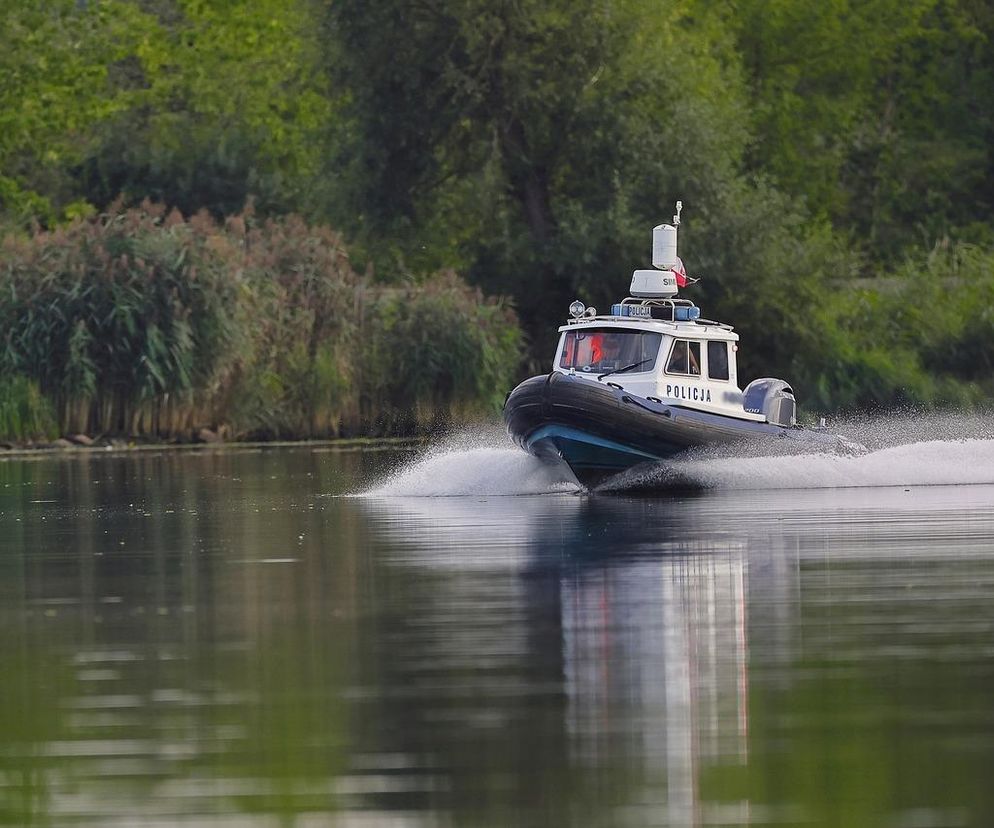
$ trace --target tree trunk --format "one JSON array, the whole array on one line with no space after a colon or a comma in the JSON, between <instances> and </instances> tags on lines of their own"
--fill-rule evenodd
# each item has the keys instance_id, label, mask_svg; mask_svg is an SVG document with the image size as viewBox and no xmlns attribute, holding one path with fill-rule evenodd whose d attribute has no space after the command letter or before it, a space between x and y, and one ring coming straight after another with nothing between
<instances>
[{"instance_id":1,"label":"tree trunk","mask_svg":"<svg viewBox=\"0 0 994 828\"><path fill-rule=\"evenodd\" d=\"M543 247L551 240L555 231L555 221L552 212L547 169L531 158L524 126L518 118L512 117L499 127L499 144L508 180L510 193L520 206L526 223L534 240Z\"/></svg>"}]
</instances>

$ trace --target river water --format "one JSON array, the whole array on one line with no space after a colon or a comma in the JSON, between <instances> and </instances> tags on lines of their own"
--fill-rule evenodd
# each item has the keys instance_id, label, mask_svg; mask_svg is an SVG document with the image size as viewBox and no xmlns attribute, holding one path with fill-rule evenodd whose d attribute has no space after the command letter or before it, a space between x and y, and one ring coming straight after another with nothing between
<instances>
[{"instance_id":1,"label":"river water","mask_svg":"<svg viewBox=\"0 0 994 828\"><path fill-rule=\"evenodd\" d=\"M863 457L696 458L658 476L650 492L580 495L517 450L471 438L428 452L299 448L77 454L0 463L0 824L114 826L715 826L720 825L991 826L994 815L994 441L973 438L886 445Z\"/></svg>"}]
</instances>

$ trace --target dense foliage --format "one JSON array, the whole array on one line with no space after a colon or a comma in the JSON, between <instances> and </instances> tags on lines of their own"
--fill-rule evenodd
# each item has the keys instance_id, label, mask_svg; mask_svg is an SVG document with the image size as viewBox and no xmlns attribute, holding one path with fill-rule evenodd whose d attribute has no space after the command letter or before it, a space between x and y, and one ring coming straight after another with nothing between
<instances>
[{"instance_id":1,"label":"dense foliage","mask_svg":"<svg viewBox=\"0 0 994 828\"><path fill-rule=\"evenodd\" d=\"M139 208L76 221L53 231L38 231L28 238L9 237L3 246L0 272L0 376L15 378L0 386L0 433L27 439L52 432L123 434L185 438L208 426L246 436L274 437L329 436L344 433L411 433L458 416L483 413L512 380L520 359L520 336L514 315L447 272L430 277L411 295L366 283L353 271L341 239L326 228L309 226L296 216L258 221L250 212L229 218L222 226L203 213L186 222L178 212L147 204Z\"/></svg>"},{"instance_id":2,"label":"dense foliage","mask_svg":"<svg viewBox=\"0 0 994 828\"><path fill-rule=\"evenodd\" d=\"M128 297L155 326L131 335L123 317L78 318L33 346L66 362L29 371L64 426L95 415L97 398L117 427L214 418L216 406L260 434L334 432L337 423L425 423L423 408L454 393L478 406L499 397L513 376L546 364L552 326L574 295L602 307L624 290L629 270L646 262L650 226L668 218L676 197L686 203L681 252L700 284L688 293L711 315L735 322L743 338L740 375L789 375L809 408L978 402L992 397L990 300L994 289L994 12L974 0L633 0L280 0L86 0L0 0L0 222L15 237L3 264L9 279L45 280L18 284L23 296L68 293L81 267L93 279L105 264L60 249L59 232L98 241L121 217L58 228L65 222L153 199L190 216L205 209L224 227L202 238L192 222L123 240L107 261L106 309ZM417 340L425 319L432 333L429 356L356 392L358 377L388 362L376 326ZM507 309L433 273L452 269L488 293L514 300L528 344L526 366L507 368ZM205 284L220 271L217 296L198 295L169 260L179 250L198 251ZM97 369L87 344L120 331ZM20 331L26 299L16 298L0 314ZM238 250L254 261L234 283L229 265ZM206 326L202 339L182 339L196 313ZM485 369L478 377L461 373L470 352ZM163 349L155 368L126 361ZM161 409L179 394L186 415ZM35 221L53 235L27 240Z\"/></svg>"}]
</instances>

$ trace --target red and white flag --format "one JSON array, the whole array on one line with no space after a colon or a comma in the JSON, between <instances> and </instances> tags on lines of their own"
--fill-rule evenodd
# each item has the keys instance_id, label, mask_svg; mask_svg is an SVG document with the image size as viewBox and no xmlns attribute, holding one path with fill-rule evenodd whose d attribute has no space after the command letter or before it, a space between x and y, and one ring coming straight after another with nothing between
<instances>
[{"instance_id":1,"label":"red and white flag","mask_svg":"<svg viewBox=\"0 0 994 828\"><path fill-rule=\"evenodd\" d=\"M681 258L677 257L676 259L676 263L671 269L675 275L678 288L686 287L690 282L687 275L686 270Z\"/></svg>"}]
</instances>

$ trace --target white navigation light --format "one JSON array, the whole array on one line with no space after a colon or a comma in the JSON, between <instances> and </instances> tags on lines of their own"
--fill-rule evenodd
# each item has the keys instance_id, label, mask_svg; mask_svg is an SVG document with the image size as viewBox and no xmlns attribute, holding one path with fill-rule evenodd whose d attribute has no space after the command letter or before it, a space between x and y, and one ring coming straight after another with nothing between
<instances>
[{"instance_id":1,"label":"white navigation light","mask_svg":"<svg viewBox=\"0 0 994 828\"><path fill-rule=\"evenodd\" d=\"M581 317L585 311L585 306L580 300L574 300L569 307L569 312L572 317L577 318Z\"/></svg>"}]
</instances>

